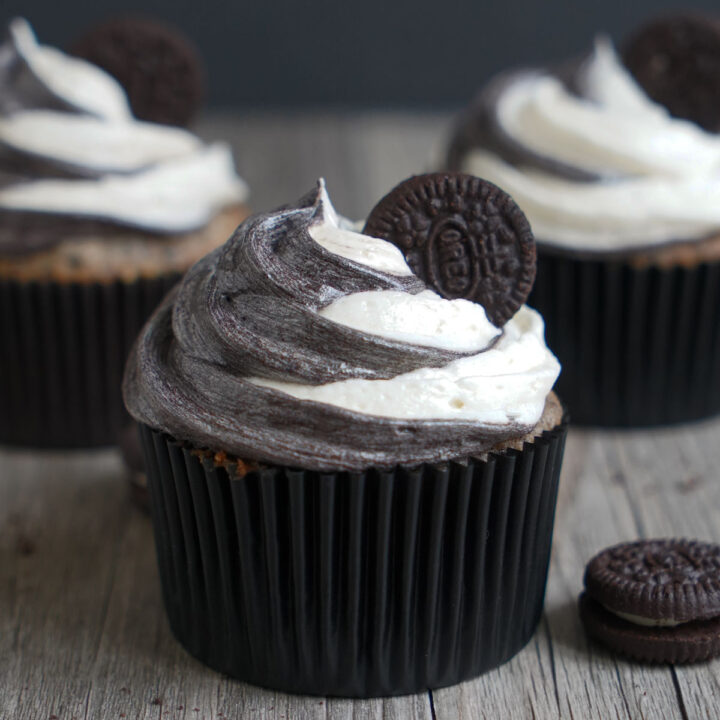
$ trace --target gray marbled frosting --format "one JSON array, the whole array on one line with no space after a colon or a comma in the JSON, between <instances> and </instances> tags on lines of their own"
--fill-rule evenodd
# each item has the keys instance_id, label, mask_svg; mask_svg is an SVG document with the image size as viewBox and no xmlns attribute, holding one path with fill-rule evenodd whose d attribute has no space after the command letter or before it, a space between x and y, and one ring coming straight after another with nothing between
<instances>
[{"instance_id":1,"label":"gray marbled frosting","mask_svg":"<svg viewBox=\"0 0 720 720\"><path fill-rule=\"evenodd\" d=\"M317 314L317 310L346 294L375 290L398 290L415 294L427 288L418 277L390 275L329 252L313 240L307 229L322 218L324 210L320 186L296 204L247 219L225 245L198 262L152 317L137 342L127 365L124 387L126 407L137 420L199 448L221 450L242 459L321 470L353 470L437 461L481 453L502 440L524 434L531 428L514 424L490 425L464 420L408 420L373 416L322 403L297 399L285 393L253 384L247 378L256 377L317 385L349 378L385 379L422 367L440 367L461 356L456 352L389 340L334 323Z\"/></svg>"}]
</instances>

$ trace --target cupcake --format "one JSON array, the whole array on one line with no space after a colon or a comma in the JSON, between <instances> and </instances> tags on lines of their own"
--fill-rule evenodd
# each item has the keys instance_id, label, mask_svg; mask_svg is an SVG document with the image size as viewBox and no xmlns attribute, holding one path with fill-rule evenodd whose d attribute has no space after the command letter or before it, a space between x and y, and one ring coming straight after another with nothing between
<instances>
[{"instance_id":1,"label":"cupcake","mask_svg":"<svg viewBox=\"0 0 720 720\"><path fill-rule=\"evenodd\" d=\"M120 391L123 365L135 336L159 301L193 263L225 240L247 214L243 202L248 190L235 172L229 148L221 144L206 145L187 130L135 120L123 90L108 74L91 64L38 44L25 20L13 20L0 50L0 369L0 444L37 447L82 447L112 444L126 419Z\"/></svg>"},{"instance_id":2,"label":"cupcake","mask_svg":"<svg viewBox=\"0 0 720 720\"><path fill-rule=\"evenodd\" d=\"M509 71L491 80L457 124L448 152L447 166L484 176L509 191L530 220L538 242L538 279L529 301L544 315L548 343L564 365L558 388L576 423L609 426L650 426L703 418L720 412L720 136L712 132L707 100L714 85L706 78L710 68L705 51L720 59L720 32L715 29L715 47L687 41L687 26L672 19L665 24L682 30L683 47L653 26L637 34L624 48L627 67L608 40L600 37L587 57L554 68L542 67ZM665 83L676 82L675 92L702 98L702 102L673 102L658 90L660 67L667 70ZM653 83L652 97L666 97L674 112L653 100L643 86ZM720 101L714 101L720 129ZM697 29L702 20L684 20Z\"/></svg>"},{"instance_id":3,"label":"cupcake","mask_svg":"<svg viewBox=\"0 0 720 720\"><path fill-rule=\"evenodd\" d=\"M560 365L544 344L542 317L524 304L499 327L489 320L506 312L500 299L490 310L467 300L446 301L414 273L395 244L360 233L335 213L322 182L297 203L248 218L225 244L197 263L147 322L128 360L124 383L126 408L138 422L143 441L163 596L173 634L190 653L211 667L248 682L285 691L323 695L370 696L409 693L459 682L505 662L530 639L542 611L558 480L566 431L562 407L552 390ZM367 225L385 222L392 204L406 237L419 241L420 215L433 216L426 239L445 256L440 272L457 278L455 241L476 252L486 247L485 266L495 234L479 230L481 215L522 233L505 237L505 247L531 251L529 229L518 211L507 224L510 199L491 185L465 176L432 175L408 180L380 203ZM423 197L408 216L407 193ZM453 234L472 215L475 219L464 236ZM483 273L482 285L493 284L493 273Z\"/></svg>"}]
</instances>

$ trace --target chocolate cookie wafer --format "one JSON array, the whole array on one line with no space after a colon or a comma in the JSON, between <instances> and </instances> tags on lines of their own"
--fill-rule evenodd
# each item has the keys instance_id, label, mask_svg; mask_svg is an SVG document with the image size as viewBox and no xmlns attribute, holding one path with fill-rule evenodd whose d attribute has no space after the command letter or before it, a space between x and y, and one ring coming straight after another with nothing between
<instances>
[{"instance_id":1,"label":"chocolate cookie wafer","mask_svg":"<svg viewBox=\"0 0 720 720\"><path fill-rule=\"evenodd\" d=\"M720 131L720 21L720 17L704 16L697 14L683 14L661 18L648 23L633 34L623 48L623 61L637 81L651 98L667 107L672 115L693 121L705 129L714 132Z\"/></svg>"},{"instance_id":2,"label":"chocolate cookie wafer","mask_svg":"<svg viewBox=\"0 0 720 720\"><path fill-rule=\"evenodd\" d=\"M70 49L73 54L97 65L115 77L126 90L133 113L137 118L153 122L182 126L187 125L199 109L204 93L204 76L201 59L191 41L178 31L159 22L141 18L116 18L93 28L75 42Z\"/></svg>"},{"instance_id":3,"label":"chocolate cookie wafer","mask_svg":"<svg viewBox=\"0 0 720 720\"><path fill-rule=\"evenodd\" d=\"M682 539L660 539L626 543L609 548L596 555L587 565L585 576L586 591L580 596L580 614L588 633L614 650L639 660L651 662L694 662L708 659L720 654L720 545Z\"/></svg>"},{"instance_id":4,"label":"chocolate cookie wafer","mask_svg":"<svg viewBox=\"0 0 720 720\"><path fill-rule=\"evenodd\" d=\"M469 299L481 303L492 323L501 328L524 303L534 282L536 257L534 238L527 219L509 195L491 183L464 173L435 173L410 177L378 202L369 215L362 233L390 241L401 249L414 273L422 278L444 297Z\"/></svg>"}]
</instances>

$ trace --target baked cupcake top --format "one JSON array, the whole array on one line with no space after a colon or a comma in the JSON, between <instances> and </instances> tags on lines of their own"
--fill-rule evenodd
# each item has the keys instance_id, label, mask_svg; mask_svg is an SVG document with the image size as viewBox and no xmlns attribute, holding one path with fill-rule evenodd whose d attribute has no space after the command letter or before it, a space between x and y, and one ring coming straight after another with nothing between
<instances>
[{"instance_id":1,"label":"baked cupcake top","mask_svg":"<svg viewBox=\"0 0 720 720\"><path fill-rule=\"evenodd\" d=\"M38 43L27 21L16 19L9 24L7 38L0 47L0 253L32 252L60 241L65 237L101 230L106 225L116 235L119 226L162 236L191 232L204 227L223 207L242 202L248 193L246 185L236 174L230 149L222 143L205 144L188 130L136 120L133 116L122 88L112 77L94 65Z\"/></svg>"},{"instance_id":2,"label":"baked cupcake top","mask_svg":"<svg viewBox=\"0 0 720 720\"><path fill-rule=\"evenodd\" d=\"M652 101L621 62L609 40L600 37L588 57L557 69L539 68L506 72L491 81L458 123L449 151L448 165L496 182L512 195L527 216L540 243L573 250L601 252L647 248L672 242L700 240L720 233L720 136L706 131L693 122L672 117L666 108Z\"/></svg>"},{"instance_id":3,"label":"baked cupcake top","mask_svg":"<svg viewBox=\"0 0 720 720\"><path fill-rule=\"evenodd\" d=\"M464 300L447 300L434 293L411 271L399 249L389 242L355 232L349 223L335 213L322 182L298 203L248 218L225 244L196 264L152 317L138 339L127 366L124 387L126 405L135 419L196 447L224 451L242 459L322 470L352 470L446 460L480 454L502 441L527 434L540 419L548 395L558 375L560 365L544 344L542 317L525 305L500 328L493 326L481 305Z\"/></svg>"}]
</instances>

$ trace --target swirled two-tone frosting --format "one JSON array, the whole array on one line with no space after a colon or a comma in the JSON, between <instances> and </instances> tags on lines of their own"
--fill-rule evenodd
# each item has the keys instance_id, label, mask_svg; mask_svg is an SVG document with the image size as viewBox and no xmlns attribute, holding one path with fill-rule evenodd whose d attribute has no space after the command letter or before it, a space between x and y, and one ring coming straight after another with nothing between
<instances>
[{"instance_id":1,"label":"swirled two-tone frosting","mask_svg":"<svg viewBox=\"0 0 720 720\"><path fill-rule=\"evenodd\" d=\"M226 244L196 264L146 325L129 360L124 385L126 406L137 420L198 447L222 450L241 458L313 469L350 470L434 461L482 453L503 440L527 434L541 418L547 396L559 373L559 365L544 343L542 318L525 306L501 329L490 324L482 307L466 300L442 300L411 272L399 250L390 243L354 232L335 214L322 182L296 205L248 218Z\"/></svg>"},{"instance_id":2,"label":"swirled two-tone frosting","mask_svg":"<svg viewBox=\"0 0 720 720\"><path fill-rule=\"evenodd\" d=\"M230 150L223 144L206 145L189 131L136 120L132 115L124 91L112 77L91 64L38 44L29 25L23 19L10 22L7 39L0 47L0 222L18 228L55 217L63 220L56 233L45 233L47 243L59 240L60 228L73 230L93 222L95 227L104 223L166 235L189 232L201 228L223 207L241 202L248 192L243 181L236 175ZM38 249L36 244L29 248L23 247L23 232L0 232L0 252L19 252Z\"/></svg>"},{"instance_id":3,"label":"swirled two-tone frosting","mask_svg":"<svg viewBox=\"0 0 720 720\"><path fill-rule=\"evenodd\" d=\"M604 252L649 247L675 241L696 241L720 232L720 136L706 132L693 123L671 117L666 109L651 101L626 70L608 40L599 40L588 59L560 72L521 70L499 76L484 90L459 127L450 151L451 164L496 183L510 194L527 215L539 242L576 250Z\"/></svg>"}]
</instances>

